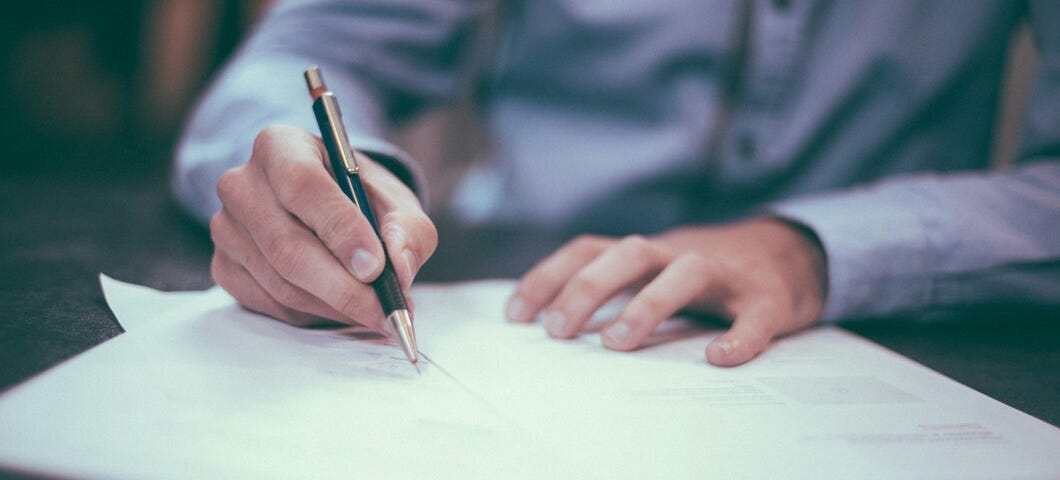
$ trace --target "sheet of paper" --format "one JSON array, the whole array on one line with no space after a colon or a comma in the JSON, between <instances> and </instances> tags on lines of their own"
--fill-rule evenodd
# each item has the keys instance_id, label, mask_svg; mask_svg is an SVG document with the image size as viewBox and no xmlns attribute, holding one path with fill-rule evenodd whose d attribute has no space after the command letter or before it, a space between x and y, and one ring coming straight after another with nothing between
<instances>
[{"instance_id":1,"label":"sheet of paper","mask_svg":"<svg viewBox=\"0 0 1060 480\"><path fill-rule=\"evenodd\" d=\"M109 307L123 329L127 331L140 327L144 323L158 318L179 307L198 302L212 302L211 304L223 304L230 300L219 286L203 291L163 292L147 287L120 281L101 273L99 279L103 293Z\"/></svg>"},{"instance_id":2,"label":"sheet of paper","mask_svg":"<svg viewBox=\"0 0 1060 480\"><path fill-rule=\"evenodd\" d=\"M167 314L128 323L128 309L118 315L132 329L0 397L0 464L36 472L94 478L380 478L423 478L547 477L558 464L529 465L511 475L505 472L528 456L545 457L535 445L522 443L523 434L427 360L414 370L398 347L382 343L377 336L361 329L313 330L294 328L238 308L229 297L210 291L189 295L192 301L169 309ZM157 305L158 294L142 293L142 299Z\"/></svg>"},{"instance_id":3,"label":"sheet of paper","mask_svg":"<svg viewBox=\"0 0 1060 480\"><path fill-rule=\"evenodd\" d=\"M431 357L472 390L538 437L565 451L576 453L584 468L623 478L898 478L1060 478L1060 429L1019 412L858 336L836 328L817 328L778 341L756 360L738 368L716 368L704 362L704 347L717 332L698 331L686 321L671 319L651 341L659 345L624 355L602 349L598 335L588 334L570 342L550 339L538 325L509 325L498 319L513 285L504 283L479 284L417 291L417 305L431 305L420 310L420 323L444 322L443 316L458 316L465 320L433 334L445 339L432 344Z\"/></svg>"},{"instance_id":4,"label":"sheet of paper","mask_svg":"<svg viewBox=\"0 0 1060 480\"><path fill-rule=\"evenodd\" d=\"M115 313L128 332L0 397L0 463L30 470L94 477L200 477L381 476L404 478L483 477L590 478L1056 478L1060 468L1060 431L852 334L833 328L815 329L781 340L751 364L728 370L705 364L701 351L712 335L678 319L665 325L654 346L627 355L605 351L593 333L565 343L549 339L538 326L510 325L500 319L511 281L415 287L420 348L433 362L414 378L397 349L350 330L300 330L242 311L218 290L189 294L164 314L115 304ZM137 290L138 301L159 305L174 294ZM121 291L105 284L109 301Z\"/></svg>"}]
</instances>

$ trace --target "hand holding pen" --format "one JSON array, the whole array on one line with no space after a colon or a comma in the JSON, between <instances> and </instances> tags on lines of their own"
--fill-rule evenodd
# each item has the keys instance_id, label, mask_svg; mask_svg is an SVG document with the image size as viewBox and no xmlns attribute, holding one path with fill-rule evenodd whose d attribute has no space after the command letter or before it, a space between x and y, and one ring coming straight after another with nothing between
<instances>
[{"instance_id":1,"label":"hand holding pen","mask_svg":"<svg viewBox=\"0 0 1060 480\"><path fill-rule=\"evenodd\" d=\"M216 189L223 206L209 222L215 249L210 269L215 280L245 307L299 326L331 321L362 324L379 331L387 331L383 309L372 283L384 270L384 251L375 230L359 208L343 193L326 164L328 159L322 139L302 129L286 126L265 127L255 138L253 152L247 163L223 173ZM437 232L412 191L388 170L361 155L358 165L366 196L379 222L379 230L390 256L400 289L406 291L423 263L431 256L437 244Z\"/></svg>"},{"instance_id":2,"label":"hand holding pen","mask_svg":"<svg viewBox=\"0 0 1060 480\"><path fill-rule=\"evenodd\" d=\"M306 83L313 101L313 108L328 156L332 172L340 189L349 200L357 206L379 240L383 243L383 237L364 186L360 164L366 163L366 159L350 146L339 105L334 95L326 86L319 68L311 67L305 71ZM396 334L409 361L415 364L419 360L411 313L385 244L382 243L384 270L371 282L386 318L386 325Z\"/></svg>"}]
</instances>

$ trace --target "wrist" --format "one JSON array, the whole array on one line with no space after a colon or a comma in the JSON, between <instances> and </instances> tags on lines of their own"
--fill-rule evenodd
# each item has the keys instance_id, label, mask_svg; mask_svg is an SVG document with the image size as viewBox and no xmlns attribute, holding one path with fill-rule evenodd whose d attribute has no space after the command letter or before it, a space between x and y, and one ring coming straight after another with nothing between
<instances>
[{"instance_id":1,"label":"wrist","mask_svg":"<svg viewBox=\"0 0 1060 480\"><path fill-rule=\"evenodd\" d=\"M813 229L799 222L784 218L776 217L768 217L762 220L776 225L783 231L781 253L781 261L789 264L796 271L796 278L810 281L795 287L804 289L807 311L805 315L811 317L815 321L822 311L828 291L828 270L827 257L823 244Z\"/></svg>"}]
</instances>

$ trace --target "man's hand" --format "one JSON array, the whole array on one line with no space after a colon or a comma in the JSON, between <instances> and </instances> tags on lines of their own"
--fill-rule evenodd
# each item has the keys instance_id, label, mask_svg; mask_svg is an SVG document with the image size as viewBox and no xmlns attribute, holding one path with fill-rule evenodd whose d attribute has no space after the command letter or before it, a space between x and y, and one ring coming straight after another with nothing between
<instances>
[{"instance_id":1,"label":"man's hand","mask_svg":"<svg viewBox=\"0 0 1060 480\"><path fill-rule=\"evenodd\" d=\"M296 325L308 325L325 319L348 323L359 323L383 332L384 316L370 283L383 271L383 250L369 222L339 188L326 164L326 152L320 139L296 127L275 126L262 130L255 140L253 152L246 164L223 173L216 188L223 207L211 218L210 229L215 248L211 269L215 281L246 307ZM431 256L437 244L437 232L410 189L383 167L370 161L361 163L361 174L402 287L407 289L423 263Z\"/></svg>"},{"instance_id":2,"label":"man's hand","mask_svg":"<svg viewBox=\"0 0 1060 480\"><path fill-rule=\"evenodd\" d=\"M586 236L574 240L538 264L522 278L508 305L507 315L510 321L529 322L540 314L548 334L560 339L576 336L594 311L614 296L635 285L640 288L621 314L601 331L604 347L625 351L635 349L662 322L680 310L720 315L733 321L732 328L709 344L704 355L710 363L721 366L733 366L747 362L764 349L773 336L806 327L816 321L822 309L827 285L824 253L812 237L779 220L760 219L719 227L695 227L679 229L653 238L634 236L618 239Z\"/></svg>"}]
</instances>

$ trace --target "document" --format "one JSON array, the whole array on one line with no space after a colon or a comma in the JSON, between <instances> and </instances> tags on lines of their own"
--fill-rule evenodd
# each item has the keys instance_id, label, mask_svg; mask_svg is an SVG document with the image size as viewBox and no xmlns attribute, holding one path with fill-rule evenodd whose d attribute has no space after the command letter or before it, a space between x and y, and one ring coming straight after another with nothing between
<instances>
[{"instance_id":1,"label":"document","mask_svg":"<svg viewBox=\"0 0 1060 480\"><path fill-rule=\"evenodd\" d=\"M514 283L497 281L415 287L418 338L424 358L418 370L405 361L399 348L360 328L298 329L241 309L222 291L162 293L103 278L107 300L127 332L0 396L0 464L18 470L91 478L291 478L853 478L1052 479L1060 476L1060 430L1000 403L840 328L821 327L780 339L752 363L736 368L717 368L703 361L703 347L716 334L677 317L664 324L648 347L628 354L603 350L596 334L588 333L568 342L549 339L539 326L509 324L502 320L503 305ZM603 310L598 321L618 311Z\"/></svg>"}]
</instances>

